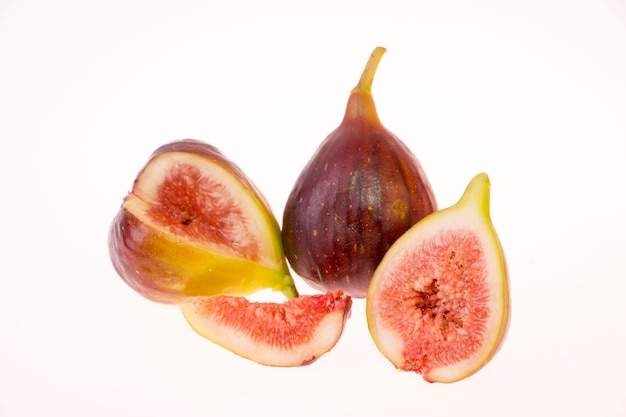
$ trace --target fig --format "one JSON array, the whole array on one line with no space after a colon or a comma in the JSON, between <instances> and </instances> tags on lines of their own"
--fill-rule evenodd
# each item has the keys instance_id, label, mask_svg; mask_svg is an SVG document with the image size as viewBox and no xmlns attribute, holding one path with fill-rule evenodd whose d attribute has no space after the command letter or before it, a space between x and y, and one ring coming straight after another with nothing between
<instances>
[{"instance_id":1,"label":"fig","mask_svg":"<svg viewBox=\"0 0 626 417\"><path fill-rule=\"evenodd\" d=\"M392 243L414 224L437 209L436 201L428 180L420 163L407 146L396 136L384 127L378 117L371 90L374 74L386 49L377 46L373 52L357 85L351 92L342 122L319 146L296 180L284 207L282 236L286 256L293 270L314 288L321 290L342 289L356 299L365 297L373 272Z\"/></svg>"},{"instance_id":2,"label":"fig","mask_svg":"<svg viewBox=\"0 0 626 417\"><path fill-rule=\"evenodd\" d=\"M490 180L483 172L473 178L459 201L454 205L425 217L397 240L388 251L373 275L366 299L366 313L369 330L378 349L398 369L421 374L426 381L448 383L463 379L475 373L487 364L499 349L505 338L510 319L510 300L508 274L504 254L490 217Z\"/></svg>"},{"instance_id":3,"label":"fig","mask_svg":"<svg viewBox=\"0 0 626 417\"><path fill-rule=\"evenodd\" d=\"M243 296L265 289L281 290L288 299L298 295L285 258L278 224L267 203L257 188L238 167L213 146L197 140L187 139L168 143L156 149L140 172L113 221L109 233L109 254L115 270L127 284L144 297L153 301L165 303L179 303L190 297L223 294Z\"/></svg>"},{"instance_id":4,"label":"fig","mask_svg":"<svg viewBox=\"0 0 626 417\"><path fill-rule=\"evenodd\" d=\"M282 303L271 303L251 302L244 297L220 296L191 298L179 305L188 323L200 335L240 356L267 366L291 367L307 365L312 363L335 346L343 331L345 323L350 313L352 301L349 295L339 290L323 294L303 295Z\"/></svg>"}]
</instances>

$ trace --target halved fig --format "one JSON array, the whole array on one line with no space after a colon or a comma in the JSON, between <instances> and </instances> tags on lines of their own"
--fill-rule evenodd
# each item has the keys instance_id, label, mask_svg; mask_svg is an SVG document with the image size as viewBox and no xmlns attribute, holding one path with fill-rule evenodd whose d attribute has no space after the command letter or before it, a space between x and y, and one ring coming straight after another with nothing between
<instances>
[{"instance_id":1,"label":"halved fig","mask_svg":"<svg viewBox=\"0 0 626 417\"><path fill-rule=\"evenodd\" d=\"M240 356L267 366L288 367L308 365L333 348L342 334L345 322L349 316L352 302L351 297L340 290L323 294L303 295L282 303L270 303L252 302L243 297L219 296L193 298L179 305L188 323L200 335Z\"/></svg>"},{"instance_id":2,"label":"halved fig","mask_svg":"<svg viewBox=\"0 0 626 417\"><path fill-rule=\"evenodd\" d=\"M369 330L378 348L398 369L420 373L428 382L454 382L472 375L488 363L504 341L510 318L510 303L507 266L502 248L491 221L489 208L490 184L487 174L480 174L473 178L458 203L451 207L431 214L412 227L392 245L375 272L367 294L366 309Z\"/></svg>"},{"instance_id":3,"label":"halved fig","mask_svg":"<svg viewBox=\"0 0 626 417\"><path fill-rule=\"evenodd\" d=\"M178 303L189 297L221 294L246 295L268 288L283 292L289 299L298 295L285 259L278 224L264 198L255 186L238 167L213 146L197 140L180 140L162 146L156 150L139 173L112 224L109 236L109 253L115 269L128 285L150 300L166 303Z\"/></svg>"}]
</instances>

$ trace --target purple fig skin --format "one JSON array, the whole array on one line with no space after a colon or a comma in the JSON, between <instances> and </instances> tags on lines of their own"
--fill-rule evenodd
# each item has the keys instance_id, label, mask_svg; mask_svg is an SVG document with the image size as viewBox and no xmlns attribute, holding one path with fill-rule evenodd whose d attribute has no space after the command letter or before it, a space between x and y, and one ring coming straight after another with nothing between
<instances>
[{"instance_id":1,"label":"purple fig skin","mask_svg":"<svg viewBox=\"0 0 626 417\"><path fill-rule=\"evenodd\" d=\"M373 75L384 49L376 48L361 79L350 95L343 121L321 144L301 173L292 190L284 209L282 237L286 255L294 271L313 287L319 290L342 289L355 298L364 298L374 271L391 245L409 228L427 215L438 209L431 186L419 161L401 140L383 126L378 117L371 91Z\"/></svg>"},{"instance_id":2,"label":"purple fig skin","mask_svg":"<svg viewBox=\"0 0 626 417\"><path fill-rule=\"evenodd\" d=\"M162 303L171 304L183 301L185 297L178 292L164 288L158 285L157 281L150 277L157 275L155 271L159 269L152 257L146 257L142 243L151 237L152 231L126 210L122 208L117 213L110 228L109 245L109 251L113 267L126 284L149 300Z\"/></svg>"}]
</instances>

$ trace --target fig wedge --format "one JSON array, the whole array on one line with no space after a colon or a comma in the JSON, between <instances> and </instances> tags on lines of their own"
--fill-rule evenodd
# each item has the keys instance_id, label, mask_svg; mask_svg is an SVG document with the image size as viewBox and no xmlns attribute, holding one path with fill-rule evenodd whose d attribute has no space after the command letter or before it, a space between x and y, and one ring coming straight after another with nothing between
<instances>
[{"instance_id":1,"label":"fig wedge","mask_svg":"<svg viewBox=\"0 0 626 417\"><path fill-rule=\"evenodd\" d=\"M345 323L350 314L352 302L350 296L340 290L317 295L303 295L282 303L269 303L251 302L243 297L217 296L204 298L200 297L191 299L181 304L180 308L191 327L200 335L242 357L267 366L290 367L309 365L334 347L342 334Z\"/></svg>"}]
</instances>

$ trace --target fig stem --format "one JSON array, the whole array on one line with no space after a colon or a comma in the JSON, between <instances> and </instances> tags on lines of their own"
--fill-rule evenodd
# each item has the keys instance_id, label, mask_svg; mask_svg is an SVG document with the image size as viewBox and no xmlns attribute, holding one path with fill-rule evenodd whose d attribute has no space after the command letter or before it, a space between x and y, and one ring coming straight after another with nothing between
<instances>
[{"instance_id":1,"label":"fig stem","mask_svg":"<svg viewBox=\"0 0 626 417\"><path fill-rule=\"evenodd\" d=\"M359 81L357 85L353 90L353 92L357 91L369 93L371 94L371 89L375 73L382 58L386 51L385 47L376 47L373 51L368 61Z\"/></svg>"},{"instance_id":2,"label":"fig stem","mask_svg":"<svg viewBox=\"0 0 626 417\"><path fill-rule=\"evenodd\" d=\"M378 117L375 104L372 96L371 89L375 73L383 55L387 50L382 47L376 47L371 54L363 72L357 85L352 89L344 117L343 123L356 123L360 124L366 122L370 127L375 126L379 127L382 126Z\"/></svg>"},{"instance_id":3,"label":"fig stem","mask_svg":"<svg viewBox=\"0 0 626 417\"><path fill-rule=\"evenodd\" d=\"M288 282L288 285L282 288L281 291L285 296L288 300L290 300L299 297L299 295L298 291L293 282L291 276L287 274L285 277L285 282Z\"/></svg>"}]
</instances>

